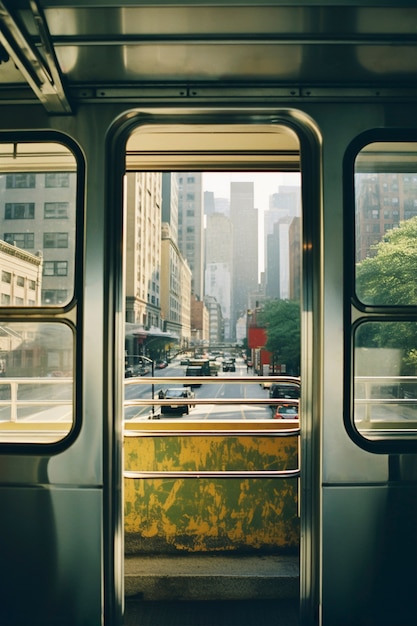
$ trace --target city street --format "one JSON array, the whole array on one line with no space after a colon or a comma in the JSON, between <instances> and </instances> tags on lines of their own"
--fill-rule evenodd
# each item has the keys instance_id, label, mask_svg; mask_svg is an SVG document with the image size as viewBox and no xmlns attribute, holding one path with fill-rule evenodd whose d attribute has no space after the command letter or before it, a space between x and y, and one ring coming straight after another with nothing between
<instances>
[{"instance_id":1,"label":"city street","mask_svg":"<svg viewBox=\"0 0 417 626\"><path fill-rule=\"evenodd\" d=\"M271 420L271 411L268 405L252 405L245 403L245 399L268 399L268 390L263 389L256 377L253 383L240 383L239 378L248 376L246 365L242 358L236 358L236 372L225 372L219 371L219 375L213 378L213 382L207 383L193 389L196 399L207 399L207 404L198 404L190 409L189 414L169 413L161 415L159 406L155 406L153 415L162 419L170 420L179 418L190 421L207 420ZM140 379L140 384L130 384L125 386L125 401L137 398L152 398L151 383L145 383L146 378ZM148 406L125 407L125 420L139 420L152 419L152 408ZM180 360L176 359L166 368L154 374L165 378L185 376L185 367L180 365ZM210 403L210 399L241 399L243 404L226 405L222 406ZM156 398L160 390L165 390L170 387L180 386L180 383L172 383L168 379L166 385L154 384L154 394ZM222 378L236 378L236 384L222 382Z\"/></svg>"}]
</instances>

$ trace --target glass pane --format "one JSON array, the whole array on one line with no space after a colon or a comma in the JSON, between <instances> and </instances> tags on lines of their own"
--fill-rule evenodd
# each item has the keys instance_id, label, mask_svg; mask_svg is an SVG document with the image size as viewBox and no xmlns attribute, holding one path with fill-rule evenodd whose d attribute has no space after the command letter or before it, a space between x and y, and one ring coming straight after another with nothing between
<instances>
[{"instance_id":1,"label":"glass pane","mask_svg":"<svg viewBox=\"0 0 417 626\"><path fill-rule=\"evenodd\" d=\"M414 286L417 267L417 248L416 244L417 228L417 143L393 143L374 143L367 146L358 154L355 164L355 196L356 200L355 215L356 251L356 292L358 297L365 305L413 305L417 303L417 291Z\"/></svg>"},{"instance_id":2,"label":"glass pane","mask_svg":"<svg viewBox=\"0 0 417 626\"><path fill-rule=\"evenodd\" d=\"M73 296L74 287L76 188L77 177L75 156L63 145L52 143L0 143L0 260L3 271L0 283L0 306L61 306L67 304ZM3 279L6 271L10 276L10 280Z\"/></svg>"},{"instance_id":3,"label":"glass pane","mask_svg":"<svg viewBox=\"0 0 417 626\"><path fill-rule=\"evenodd\" d=\"M408 437L417 435L417 322L369 322L361 324L355 332L355 375L354 398L354 423L359 432L369 439L379 439L383 436Z\"/></svg>"},{"instance_id":4,"label":"glass pane","mask_svg":"<svg viewBox=\"0 0 417 626\"><path fill-rule=\"evenodd\" d=\"M25 323L0 321L0 443L50 443L58 441L69 433L73 422L73 334L69 327L61 323L26 322Z\"/></svg>"}]
</instances>

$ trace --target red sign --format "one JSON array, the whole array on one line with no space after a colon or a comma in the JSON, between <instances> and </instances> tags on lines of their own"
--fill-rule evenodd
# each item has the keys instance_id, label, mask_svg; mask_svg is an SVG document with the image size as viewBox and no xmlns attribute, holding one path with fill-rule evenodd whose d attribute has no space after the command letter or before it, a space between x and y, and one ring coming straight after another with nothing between
<instances>
[{"instance_id":1,"label":"red sign","mask_svg":"<svg viewBox=\"0 0 417 626\"><path fill-rule=\"evenodd\" d=\"M266 329L262 327L248 327L248 347L251 349L262 348L265 346L267 339L266 333Z\"/></svg>"}]
</instances>

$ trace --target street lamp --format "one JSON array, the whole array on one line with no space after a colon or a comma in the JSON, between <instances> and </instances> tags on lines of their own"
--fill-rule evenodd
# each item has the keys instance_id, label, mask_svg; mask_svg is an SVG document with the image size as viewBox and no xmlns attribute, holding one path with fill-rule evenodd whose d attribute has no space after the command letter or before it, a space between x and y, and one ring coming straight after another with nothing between
<instances>
[{"instance_id":1,"label":"street lamp","mask_svg":"<svg viewBox=\"0 0 417 626\"><path fill-rule=\"evenodd\" d=\"M142 355L141 354L140 358L150 363L151 363L151 371L152 383L151 388L152 398L152 402L154 399L154 384L153 380L154 376L154 360ZM152 410L151 408L152 418L150 419L155 419L155 407L153 403L152 405Z\"/></svg>"}]
</instances>

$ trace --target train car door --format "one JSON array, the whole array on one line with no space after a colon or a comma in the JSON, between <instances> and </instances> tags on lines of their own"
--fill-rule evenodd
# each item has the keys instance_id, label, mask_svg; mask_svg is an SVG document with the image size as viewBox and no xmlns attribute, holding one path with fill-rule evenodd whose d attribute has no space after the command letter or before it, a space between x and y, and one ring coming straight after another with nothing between
<instances>
[{"instance_id":1,"label":"train car door","mask_svg":"<svg viewBox=\"0 0 417 626\"><path fill-rule=\"evenodd\" d=\"M113 137L113 153L126 145L126 169L131 172L212 171L300 171L300 154L311 167L301 172L303 204L307 196L310 210L302 216L302 266L301 325L303 357L301 361L301 376L303 388L302 412L302 457L304 463L299 494L301 515L301 573L300 592L302 612L310 618L317 608L318 561L315 557L317 550L313 540L318 535L311 531L318 523L316 512L317 494L310 485L319 483L315 474L317 466L312 460L317 453L318 429L312 427L313 411L317 410L319 395L312 402L312 388L318 385L320 370L315 344L321 340L318 332L313 333L313 327L320 328L320 218L319 145L317 131L307 116L300 123L300 114L280 113L265 111L244 115L233 112L185 111L170 113L159 111L131 117L120 123ZM136 324L138 336L141 328L144 336L156 320L149 306L146 315L134 320L132 306L130 324ZM116 198L126 199L121 180L115 183ZM123 231L123 226L120 215L113 215L114 231ZM118 246L115 254L120 255L116 262L121 263L122 251ZM148 285L147 299L152 303ZM127 314L120 299L122 312Z\"/></svg>"}]
</instances>

